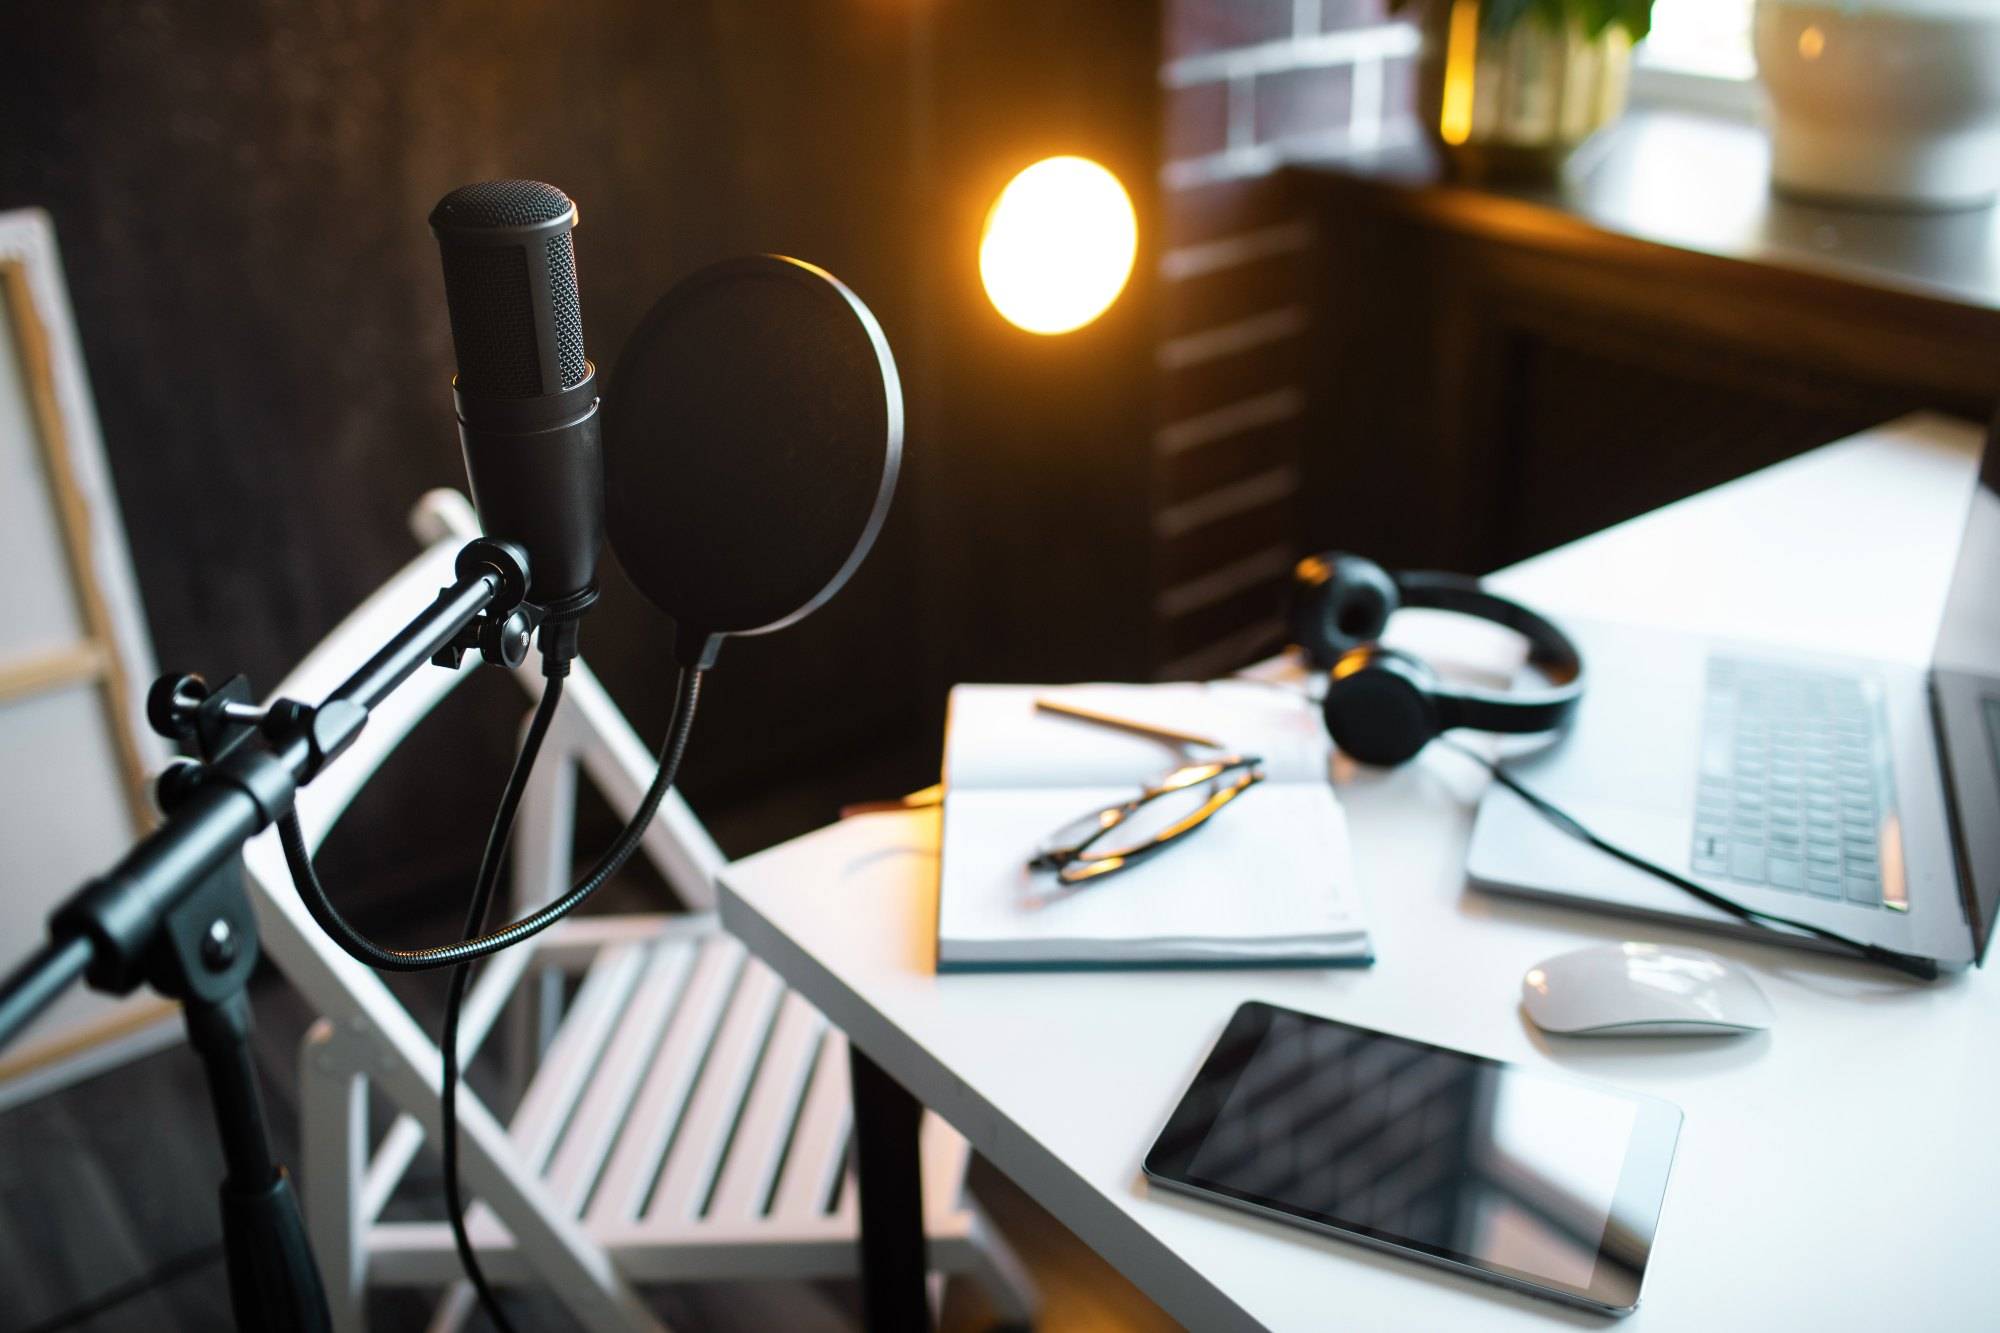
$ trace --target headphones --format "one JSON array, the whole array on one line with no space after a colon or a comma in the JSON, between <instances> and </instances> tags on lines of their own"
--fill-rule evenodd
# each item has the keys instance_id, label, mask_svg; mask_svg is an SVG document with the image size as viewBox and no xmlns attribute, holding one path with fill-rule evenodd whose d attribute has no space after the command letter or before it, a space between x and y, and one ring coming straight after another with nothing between
<instances>
[{"instance_id":1,"label":"headphones","mask_svg":"<svg viewBox=\"0 0 2000 1333\"><path fill-rule=\"evenodd\" d=\"M1409 760L1442 731L1463 727L1508 735L1556 731L1570 720L1584 691L1584 664L1575 643L1549 620L1517 603L1484 589L1476 579L1450 573L1415 571L1392 574L1361 556L1331 552L1302 559L1293 571L1288 622L1290 637L1316 668L1330 672L1322 707L1325 724L1337 747L1363 763L1390 766ZM1401 607L1435 609L1494 621L1528 640L1528 661L1551 683L1539 688L1503 692L1448 684L1417 656L1377 643L1392 614Z\"/></svg>"}]
</instances>

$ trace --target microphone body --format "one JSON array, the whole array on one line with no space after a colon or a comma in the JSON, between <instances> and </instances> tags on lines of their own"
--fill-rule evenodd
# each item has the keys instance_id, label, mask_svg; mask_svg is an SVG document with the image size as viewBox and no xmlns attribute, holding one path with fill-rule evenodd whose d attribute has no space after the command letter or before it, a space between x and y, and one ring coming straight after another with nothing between
<instances>
[{"instance_id":1,"label":"microphone body","mask_svg":"<svg viewBox=\"0 0 2000 1333\"><path fill-rule=\"evenodd\" d=\"M571 620L597 598L596 569L604 540L604 493L595 369L584 355L572 235L577 219L576 205L556 187L529 181L500 181L464 186L442 199L429 218L441 252L457 368L453 392L467 474L485 534L522 545L529 555L532 600L551 620Z\"/></svg>"}]
</instances>

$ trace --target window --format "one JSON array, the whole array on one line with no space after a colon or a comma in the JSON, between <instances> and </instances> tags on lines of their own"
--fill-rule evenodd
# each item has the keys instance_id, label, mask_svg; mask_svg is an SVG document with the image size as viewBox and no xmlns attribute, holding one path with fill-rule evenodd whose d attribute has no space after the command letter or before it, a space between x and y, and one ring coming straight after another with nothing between
<instances>
[{"instance_id":1,"label":"window","mask_svg":"<svg viewBox=\"0 0 2000 1333\"><path fill-rule=\"evenodd\" d=\"M1700 75L1741 80L1754 76L1750 31L1752 0L1657 0L1651 34L1641 60L1645 65Z\"/></svg>"},{"instance_id":2,"label":"window","mask_svg":"<svg viewBox=\"0 0 2000 1333\"><path fill-rule=\"evenodd\" d=\"M1754 61L1751 42L1752 0L1656 0L1651 35L1638 51L1633 86L1636 98L1657 104L1674 104L1747 117L1754 109Z\"/></svg>"}]
</instances>

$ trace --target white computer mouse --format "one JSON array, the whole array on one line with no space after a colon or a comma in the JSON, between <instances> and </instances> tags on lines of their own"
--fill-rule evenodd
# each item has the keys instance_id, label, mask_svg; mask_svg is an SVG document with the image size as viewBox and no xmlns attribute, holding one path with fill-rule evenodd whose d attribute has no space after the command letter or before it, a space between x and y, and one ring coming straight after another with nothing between
<instances>
[{"instance_id":1,"label":"white computer mouse","mask_svg":"<svg viewBox=\"0 0 2000 1333\"><path fill-rule=\"evenodd\" d=\"M1740 967L1702 949L1627 942L1583 949L1549 958L1527 971L1522 984L1522 1007L1534 1024L1549 1033L1590 1036L1743 1034L1771 1028L1774 1011L1753 978Z\"/></svg>"}]
</instances>

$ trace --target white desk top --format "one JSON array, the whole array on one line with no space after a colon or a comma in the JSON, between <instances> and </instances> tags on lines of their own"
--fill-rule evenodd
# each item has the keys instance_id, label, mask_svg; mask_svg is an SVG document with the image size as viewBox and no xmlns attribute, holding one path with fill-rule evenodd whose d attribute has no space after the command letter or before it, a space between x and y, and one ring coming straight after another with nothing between
<instances>
[{"instance_id":1,"label":"white desk top","mask_svg":"<svg viewBox=\"0 0 2000 1333\"><path fill-rule=\"evenodd\" d=\"M861 817L794 841L727 870L723 920L880 1064L1178 1319L1193 1328L1509 1328L1607 1323L1586 1313L1150 1189L1138 1170L1143 1153L1232 1010L1251 997L1513 1061L1595 1077L1679 1103L1686 1121L1635 1328L1962 1327L1990 1324L2000 1296L1986 1266L2000 1250L2000 986L1979 973L1927 987L1844 961L1650 927L1649 937L1716 948L1753 968L1778 1011L1773 1033L1742 1039L1556 1039L1533 1031L1516 1008L1520 973L1547 954L1624 937L1634 926L1606 916L1478 896L1463 888L1462 858L1481 781L1462 758L1435 750L1404 769L1343 779L1359 874L1372 899L1379 962L1371 970L934 976L935 814ZM1513 568L1503 581L1511 591L1569 613L1647 615L1693 628L1840 649L1863 626L1883 654L1924 660L1971 487L1978 432L1937 418L1913 418L1810 454Z\"/></svg>"}]
</instances>

